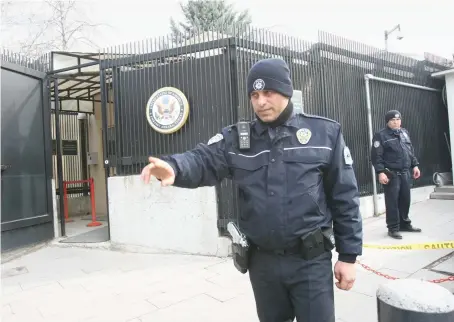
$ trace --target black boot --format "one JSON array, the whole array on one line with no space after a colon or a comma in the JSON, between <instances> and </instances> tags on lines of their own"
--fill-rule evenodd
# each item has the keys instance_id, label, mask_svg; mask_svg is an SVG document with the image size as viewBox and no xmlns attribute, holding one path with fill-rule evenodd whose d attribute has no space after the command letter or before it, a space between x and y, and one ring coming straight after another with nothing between
<instances>
[{"instance_id":1,"label":"black boot","mask_svg":"<svg viewBox=\"0 0 454 322\"><path fill-rule=\"evenodd\" d=\"M411 225L407 225L409 226L404 226L399 229L400 231L405 232L419 232L423 231L419 228L414 227Z\"/></svg>"},{"instance_id":2,"label":"black boot","mask_svg":"<svg viewBox=\"0 0 454 322\"><path fill-rule=\"evenodd\" d=\"M393 238L398 239L402 239L402 235L397 231L388 231L388 235Z\"/></svg>"}]
</instances>

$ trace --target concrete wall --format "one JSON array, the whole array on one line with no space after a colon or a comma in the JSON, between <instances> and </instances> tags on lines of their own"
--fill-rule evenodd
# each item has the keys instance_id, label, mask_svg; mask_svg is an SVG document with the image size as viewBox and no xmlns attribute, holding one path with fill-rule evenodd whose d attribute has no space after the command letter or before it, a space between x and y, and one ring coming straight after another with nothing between
<instances>
[{"instance_id":1,"label":"concrete wall","mask_svg":"<svg viewBox=\"0 0 454 322\"><path fill-rule=\"evenodd\" d=\"M215 189L210 187L195 189L184 189L173 187L162 188L156 179L147 186L140 180L140 176L127 176L123 177L117 176L108 178L109 202L109 211L111 243L118 246L127 247L131 250L135 248L151 252L168 253L182 253L221 256L228 256L228 239L218 237L217 222L217 207Z\"/></svg>"},{"instance_id":2,"label":"concrete wall","mask_svg":"<svg viewBox=\"0 0 454 322\"><path fill-rule=\"evenodd\" d=\"M227 256L229 252L229 239L218 236L217 223L217 210L215 189L210 187L195 189L184 189L172 187L162 188L159 182L155 181L146 186L138 176L127 176L125 177L110 177L108 180L111 241L113 245L129 251L169 253L184 253L219 256ZM428 199L429 195L433 190L433 186L429 187L417 188L412 190L412 203ZM361 201L361 213L364 218L373 217L373 202L372 197L363 197ZM379 195L379 208L381 212L385 211L383 195Z\"/></svg>"}]
</instances>

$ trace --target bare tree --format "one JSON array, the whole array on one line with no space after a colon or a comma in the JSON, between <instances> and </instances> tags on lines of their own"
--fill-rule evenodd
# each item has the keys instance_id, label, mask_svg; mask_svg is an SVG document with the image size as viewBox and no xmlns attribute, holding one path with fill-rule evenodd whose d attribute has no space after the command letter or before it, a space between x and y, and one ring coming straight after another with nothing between
<instances>
[{"instance_id":1,"label":"bare tree","mask_svg":"<svg viewBox=\"0 0 454 322\"><path fill-rule=\"evenodd\" d=\"M45 52L56 50L66 51L71 50L81 43L85 44L95 49L99 47L86 34L102 24L94 24L88 21L81 11L81 1L65 1L47 0L40 3L41 8L35 3L30 4L35 6L36 12L32 11L25 15L21 10L11 13L12 6L17 5L12 1L2 1L2 30L7 29L11 31L22 26L26 28L28 35L14 42L21 53L28 56L39 56Z\"/></svg>"},{"instance_id":2,"label":"bare tree","mask_svg":"<svg viewBox=\"0 0 454 322\"><path fill-rule=\"evenodd\" d=\"M88 29L100 26L100 24L94 24L81 20L73 20L69 19L69 16L72 12L77 10L76 1L57 1L49 0L45 2L53 9L52 19L48 23L58 31L58 39L57 37L55 47L60 50L68 50L74 41L75 42L79 41L86 42L94 47L98 47L89 38L84 35L84 31Z\"/></svg>"}]
</instances>

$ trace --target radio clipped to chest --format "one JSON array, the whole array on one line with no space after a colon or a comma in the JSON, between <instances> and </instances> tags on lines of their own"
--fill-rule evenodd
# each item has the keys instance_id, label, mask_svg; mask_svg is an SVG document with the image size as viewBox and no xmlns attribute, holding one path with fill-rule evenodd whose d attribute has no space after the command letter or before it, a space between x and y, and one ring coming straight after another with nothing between
<instances>
[{"instance_id":1,"label":"radio clipped to chest","mask_svg":"<svg viewBox=\"0 0 454 322\"><path fill-rule=\"evenodd\" d=\"M241 121L237 123L239 145L239 149L242 150L246 150L250 149L250 123L245 121Z\"/></svg>"}]
</instances>

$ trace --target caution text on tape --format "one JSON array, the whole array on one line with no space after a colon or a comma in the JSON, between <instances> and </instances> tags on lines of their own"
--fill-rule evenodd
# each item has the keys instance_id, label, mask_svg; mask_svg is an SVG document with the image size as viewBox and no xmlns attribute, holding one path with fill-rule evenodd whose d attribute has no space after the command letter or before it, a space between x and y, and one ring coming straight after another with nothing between
<instances>
[{"instance_id":1,"label":"caution text on tape","mask_svg":"<svg viewBox=\"0 0 454 322\"><path fill-rule=\"evenodd\" d=\"M412 244L390 245L384 245L364 244L363 247L366 248L384 249L401 250L429 250L450 249L454 249L454 241L446 241L444 242L438 242L424 243Z\"/></svg>"}]
</instances>

